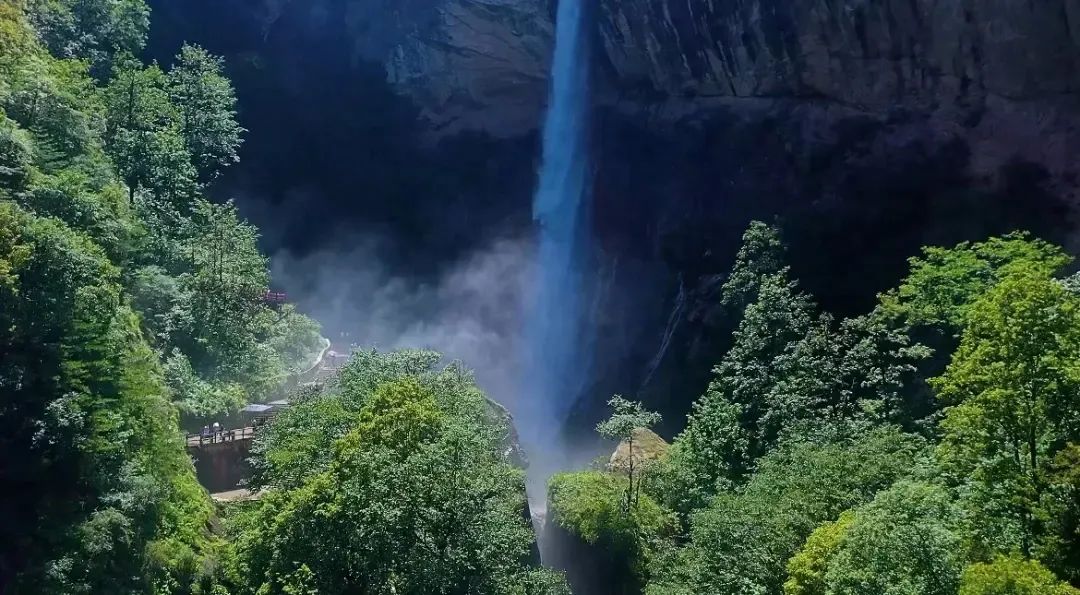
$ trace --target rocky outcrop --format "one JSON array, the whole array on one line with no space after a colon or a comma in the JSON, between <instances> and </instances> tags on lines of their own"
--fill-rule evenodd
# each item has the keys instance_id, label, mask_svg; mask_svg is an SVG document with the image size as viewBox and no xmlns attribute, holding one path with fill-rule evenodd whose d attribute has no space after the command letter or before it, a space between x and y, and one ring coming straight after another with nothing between
<instances>
[{"instance_id":1,"label":"rocky outcrop","mask_svg":"<svg viewBox=\"0 0 1080 595\"><path fill-rule=\"evenodd\" d=\"M497 136L509 136L535 129L544 107L554 29L547 0L305 0L309 19L343 18L354 43L355 59L382 63L389 83L416 103L434 131L443 135L464 130L482 130ZM298 0L263 0L268 33L291 3Z\"/></svg>"},{"instance_id":2,"label":"rocky outcrop","mask_svg":"<svg viewBox=\"0 0 1080 595\"><path fill-rule=\"evenodd\" d=\"M611 454L607 466L609 471L626 475L634 469L638 473L649 466L656 463L664 458L671 447L666 441L650 429L644 428L638 428L633 431L633 444L628 440L622 440Z\"/></svg>"},{"instance_id":3,"label":"rocky outcrop","mask_svg":"<svg viewBox=\"0 0 1080 595\"><path fill-rule=\"evenodd\" d=\"M404 25L402 39L392 46L385 59L389 82L405 90L418 102L440 130L479 128L500 136L534 129L539 121L546 97L551 48L553 43L553 26L545 2L514 0L450 0L437 7L420 25Z\"/></svg>"},{"instance_id":4,"label":"rocky outcrop","mask_svg":"<svg viewBox=\"0 0 1080 595\"><path fill-rule=\"evenodd\" d=\"M862 108L890 109L899 104L933 109L949 102L991 94L1017 100L1075 93L1080 87L1080 0L1042 0L1036 3L1011 0L836 0L736 0L710 3L693 0L601 0L600 29L606 56L620 87L647 87L666 95L762 97L793 96L826 98Z\"/></svg>"}]
</instances>

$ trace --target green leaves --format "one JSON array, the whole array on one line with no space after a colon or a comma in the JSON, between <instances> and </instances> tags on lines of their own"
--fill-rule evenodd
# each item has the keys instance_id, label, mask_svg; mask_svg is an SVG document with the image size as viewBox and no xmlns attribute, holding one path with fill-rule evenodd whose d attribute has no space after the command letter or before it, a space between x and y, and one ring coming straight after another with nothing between
<instances>
[{"instance_id":1,"label":"green leaves","mask_svg":"<svg viewBox=\"0 0 1080 595\"><path fill-rule=\"evenodd\" d=\"M560 582L538 576L526 563L534 540L525 515L524 475L510 463L499 441L504 431L487 413L483 396L453 368L436 371L424 353L380 354L370 351L353 360L339 390L307 400L283 413L261 437L255 452L262 484L272 487L268 496L251 511L239 515L234 532L240 564L250 592L287 593L296 588L314 589L321 593L395 593L407 594L472 593L561 593Z\"/></svg>"},{"instance_id":2,"label":"green leaves","mask_svg":"<svg viewBox=\"0 0 1080 595\"><path fill-rule=\"evenodd\" d=\"M825 576L826 592L848 595L952 595L956 593L966 553L959 532L960 514L945 491L931 485L904 482L879 494L872 502L858 509L829 560Z\"/></svg>"},{"instance_id":3,"label":"green leaves","mask_svg":"<svg viewBox=\"0 0 1080 595\"><path fill-rule=\"evenodd\" d=\"M922 440L892 428L884 428L819 436L817 440L801 440L785 443L763 458L757 471L740 491L722 491L713 496L707 507L691 515L690 542L678 555L657 570L653 593L681 592L696 593L778 593L784 580L787 562L817 526L837 518L844 510L871 500L876 492L886 488L913 471L924 447Z\"/></svg>"},{"instance_id":4,"label":"green leaves","mask_svg":"<svg viewBox=\"0 0 1080 595\"><path fill-rule=\"evenodd\" d=\"M911 272L899 288L882 296L883 307L886 313L902 316L912 325L939 326L956 333L964 326L968 308L991 287L1013 271L1025 269L1048 276L1052 275L1071 261L1061 248L1040 240L1033 239L1027 234L1018 232L974 244L964 243L952 248L929 247L924 249L924 256L910 258Z\"/></svg>"},{"instance_id":5,"label":"green leaves","mask_svg":"<svg viewBox=\"0 0 1080 595\"><path fill-rule=\"evenodd\" d=\"M13 538L0 547L0 560L17 575L17 586L29 592L77 591L120 592L139 589L145 579L144 568L154 571L147 550L153 541L174 540L195 548L211 511L195 481L190 462L177 440L175 411L165 402L156 358L143 341L134 316L123 302L118 270L92 241L54 219L39 219L4 202L0 207L0 238L6 238L4 302L10 306L0 311L0 351L6 354L0 367L0 424L5 480L21 487L0 513L16 523L8 528ZM170 516L178 507L187 511L181 518Z\"/></svg>"},{"instance_id":6,"label":"green leaves","mask_svg":"<svg viewBox=\"0 0 1080 595\"><path fill-rule=\"evenodd\" d=\"M168 77L169 82L168 89L171 100L179 109L180 128L194 163L204 180L214 179L221 169L239 160L237 153L242 141L241 136L244 131L236 122L236 102L235 93L230 82L223 74L223 61L199 46L185 45L181 50Z\"/></svg>"},{"instance_id":7,"label":"green leaves","mask_svg":"<svg viewBox=\"0 0 1080 595\"><path fill-rule=\"evenodd\" d=\"M552 477L548 486L549 521L578 539L615 560L614 571L622 575L617 580L627 583L643 584L648 577L648 566L653 547L672 547L665 540L673 535L675 524L674 516L646 494L640 495L628 510L626 503L626 488L622 477L616 473L593 471L561 473Z\"/></svg>"},{"instance_id":8,"label":"green leaves","mask_svg":"<svg viewBox=\"0 0 1080 595\"><path fill-rule=\"evenodd\" d=\"M944 374L932 381L941 399L950 404L942 423L941 459L956 481L971 482L976 491L989 498L987 504L1005 505L993 518L1000 523L1013 523L1021 541L1011 544L1029 554L1039 530L1035 520L1035 509L1047 488L1046 469L1057 451L1067 442L1080 439L1080 401L1076 398L1080 387L1080 300L1041 270L1016 268L968 309L961 344Z\"/></svg>"},{"instance_id":9,"label":"green leaves","mask_svg":"<svg viewBox=\"0 0 1080 595\"><path fill-rule=\"evenodd\" d=\"M958 595L1079 595L1080 591L1058 579L1048 570L1037 562L1023 559L1020 555L997 556L992 562L973 564L964 570Z\"/></svg>"},{"instance_id":10,"label":"green leaves","mask_svg":"<svg viewBox=\"0 0 1080 595\"><path fill-rule=\"evenodd\" d=\"M1052 277L1069 259L1061 249L1018 233L949 249L929 248L912 261L912 274L869 315L836 322L827 314L815 315L812 302L789 281L767 227L753 225L730 280L748 299L733 344L653 483L652 491L688 518L690 543L658 558L648 593L779 593L782 587L789 595L954 594L961 585L961 571L967 563L1018 551L1037 558L1063 576L1074 578L1080 543L1075 534L1080 510L1074 443L1080 443L1080 301L1071 284ZM1017 556L971 567L964 588L990 593L1055 592L1056 578L1036 563ZM948 368L930 383L938 402L932 403L917 389L919 378L955 348ZM892 424L941 439L933 449ZM913 341L914 335L929 340L941 353L930 361L931 350Z\"/></svg>"},{"instance_id":11,"label":"green leaves","mask_svg":"<svg viewBox=\"0 0 1080 595\"><path fill-rule=\"evenodd\" d=\"M144 0L30 0L30 13L34 25L43 41L54 55L64 58L87 58L95 65L106 66L114 55L120 52L138 53L142 50L149 28L149 9Z\"/></svg>"},{"instance_id":12,"label":"green leaves","mask_svg":"<svg viewBox=\"0 0 1080 595\"><path fill-rule=\"evenodd\" d=\"M645 410L641 403L628 400L616 394L607 404L613 409L612 415L606 420L598 424L597 431L603 437L614 440L626 440L632 438L634 430L641 428L649 429L661 420L661 416L657 413Z\"/></svg>"},{"instance_id":13,"label":"green leaves","mask_svg":"<svg viewBox=\"0 0 1080 595\"><path fill-rule=\"evenodd\" d=\"M826 575L831 561L853 520L854 514L849 511L844 513L834 522L829 522L821 525L808 537L801 550L788 561L788 579L784 584L784 595L825 595L827 591Z\"/></svg>"}]
</instances>

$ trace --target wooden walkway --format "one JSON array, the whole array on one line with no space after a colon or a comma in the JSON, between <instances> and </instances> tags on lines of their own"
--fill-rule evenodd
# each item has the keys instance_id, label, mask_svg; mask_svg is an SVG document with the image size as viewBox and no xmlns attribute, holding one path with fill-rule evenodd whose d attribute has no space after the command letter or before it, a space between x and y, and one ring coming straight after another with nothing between
<instances>
[{"instance_id":1,"label":"wooden walkway","mask_svg":"<svg viewBox=\"0 0 1080 595\"><path fill-rule=\"evenodd\" d=\"M212 433L205 435L199 433L186 435L186 443L188 447L193 447L197 448L211 445L220 444L250 440L254 438L256 431L255 427L247 427L230 430L224 430L217 433Z\"/></svg>"}]
</instances>

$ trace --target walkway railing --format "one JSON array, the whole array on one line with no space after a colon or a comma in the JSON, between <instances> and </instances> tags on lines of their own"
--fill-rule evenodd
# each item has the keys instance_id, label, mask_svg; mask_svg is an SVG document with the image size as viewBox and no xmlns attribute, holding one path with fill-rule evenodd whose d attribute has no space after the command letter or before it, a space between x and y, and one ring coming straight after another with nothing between
<instances>
[{"instance_id":1,"label":"walkway railing","mask_svg":"<svg viewBox=\"0 0 1080 595\"><path fill-rule=\"evenodd\" d=\"M223 430L216 433L212 432L205 434L198 433L194 434L187 434L186 439L187 446L192 447L200 447L208 445L233 442L254 439L256 429L253 427L245 427L231 430Z\"/></svg>"}]
</instances>

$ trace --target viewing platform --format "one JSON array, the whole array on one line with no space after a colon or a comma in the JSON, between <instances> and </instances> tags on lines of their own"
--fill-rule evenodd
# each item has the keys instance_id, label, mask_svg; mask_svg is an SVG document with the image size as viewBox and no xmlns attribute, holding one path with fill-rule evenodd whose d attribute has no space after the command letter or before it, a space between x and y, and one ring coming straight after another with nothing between
<instances>
[{"instance_id":1,"label":"viewing platform","mask_svg":"<svg viewBox=\"0 0 1080 595\"><path fill-rule=\"evenodd\" d=\"M246 427L206 434L198 433L187 434L186 439L186 444L189 449L194 448L200 448L229 443L252 440L256 433L256 428L253 426Z\"/></svg>"}]
</instances>

